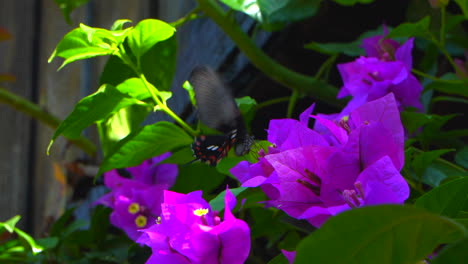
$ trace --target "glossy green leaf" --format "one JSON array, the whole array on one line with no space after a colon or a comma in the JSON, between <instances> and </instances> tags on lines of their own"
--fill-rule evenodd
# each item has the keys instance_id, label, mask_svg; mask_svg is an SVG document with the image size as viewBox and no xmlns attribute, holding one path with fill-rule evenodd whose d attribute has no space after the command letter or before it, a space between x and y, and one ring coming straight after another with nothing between
<instances>
[{"instance_id":1,"label":"glossy green leaf","mask_svg":"<svg viewBox=\"0 0 468 264\"><path fill-rule=\"evenodd\" d=\"M466 169L468 169L468 146L466 146L464 147L456 153L455 158L455 162L459 165L465 168Z\"/></svg>"},{"instance_id":2,"label":"glossy green leaf","mask_svg":"<svg viewBox=\"0 0 468 264\"><path fill-rule=\"evenodd\" d=\"M104 155L107 155L117 142L129 135L133 131L139 128L141 124L152 110L151 107L146 107L139 105L133 105L121 109L115 113L105 120L97 123L101 145Z\"/></svg>"},{"instance_id":3,"label":"glossy green leaf","mask_svg":"<svg viewBox=\"0 0 468 264\"><path fill-rule=\"evenodd\" d=\"M151 97L151 95L147 88L145 86L142 80L134 77L135 78L130 78L126 80L118 85L117 85L116 89L122 93L139 100L144 100Z\"/></svg>"},{"instance_id":4,"label":"glossy green leaf","mask_svg":"<svg viewBox=\"0 0 468 264\"><path fill-rule=\"evenodd\" d=\"M128 44L132 51L133 55L139 58L150 49L157 43L165 40L171 37L175 33L175 28L164 22L159 20L153 19L146 19L139 22L134 28L128 37Z\"/></svg>"},{"instance_id":5,"label":"glossy green leaf","mask_svg":"<svg viewBox=\"0 0 468 264\"><path fill-rule=\"evenodd\" d=\"M98 175L115 168L124 168L138 165L145 160L172 150L191 144L193 140L184 130L172 123L166 122L157 122L157 123L145 126L138 130L134 131L129 135L118 143L112 151L107 155L102 163Z\"/></svg>"},{"instance_id":6,"label":"glossy green leaf","mask_svg":"<svg viewBox=\"0 0 468 264\"><path fill-rule=\"evenodd\" d=\"M140 67L147 80L160 91L169 91L171 86L173 77L175 72L177 43L174 35L173 37L158 43L155 45L140 58ZM111 56L108 61L101 75L100 84L110 84L117 86L128 79L135 77L138 77L134 71L119 58L115 56Z\"/></svg>"},{"instance_id":7,"label":"glossy green leaf","mask_svg":"<svg viewBox=\"0 0 468 264\"><path fill-rule=\"evenodd\" d=\"M431 17L427 16L425 17L419 21L414 23L403 23L398 26L391 31L388 35L387 38L410 37L421 37L430 40L431 38L431 34L429 30L430 20L430 18Z\"/></svg>"},{"instance_id":8,"label":"glossy green leaf","mask_svg":"<svg viewBox=\"0 0 468 264\"><path fill-rule=\"evenodd\" d=\"M435 213L453 218L455 218L462 209L465 203L468 199L468 177L454 180L439 186L433 189L416 200L415 206L423 208Z\"/></svg>"},{"instance_id":9,"label":"glossy green leaf","mask_svg":"<svg viewBox=\"0 0 468 264\"><path fill-rule=\"evenodd\" d=\"M80 23L80 27L73 30L65 35L63 39L59 43L48 61L51 62L56 57L60 57L65 59L59 69L70 63L75 61L99 56L110 55L118 50L117 46L117 41L113 34L108 30L97 28L92 28Z\"/></svg>"},{"instance_id":10,"label":"glossy green leaf","mask_svg":"<svg viewBox=\"0 0 468 264\"><path fill-rule=\"evenodd\" d=\"M335 2L339 4L347 6L354 5L359 4L357 3L364 4L368 4L374 2L374 0L332 0Z\"/></svg>"},{"instance_id":11,"label":"glossy green leaf","mask_svg":"<svg viewBox=\"0 0 468 264\"><path fill-rule=\"evenodd\" d=\"M57 137L62 134L70 138L78 138L83 130L94 123L103 120L107 118L121 109L134 104L146 105L144 103L119 92L116 88L110 85L103 85L98 91L80 100L72 112L59 126L55 132L49 144L48 151Z\"/></svg>"},{"instance_id":12,"label":"glossy green leaf","mask_svg":"<svg viewBox=\"0 0 468 264\"><path fill-rule=\"evenodd\" d=\"M211 206L212 210L216 211L220 211L224 210L225 206L225 198L226 190L221 191L216 197L209 202L210 206ZM230 189L233 195L237 197L238 195L247 189L248 188L242 187L237 187L239 188L234 188Z\"/></svg>"},{"instance_id":13,"label":"glossy green leaf","mask_svg":"<svg viewBox=\"0 0 468 264\"><path fill-rule=\"evenodd\" d=\"M465 237L465 238L453 244L447 246L439 253L438 253L433 261L431 261L431 264L451 264L466 263L468 260L468 237Z\"/></svg>"},{"instance_id":14,"label":"glossy green leaf","mask_svg":"<svg viewBox=\"0 0 468 264\"><path fill-rule=\"evenodd\" d=\"M310 263L310 259L317 263L326 264L345 263L349 264L356 263L390 263L394 264L407 263L416 263L422 260L432 252L438 245L453 242L463 238L466 234L465 228L456 222L421 209L408 206L387 205L381 206L358 208L344 212L330 219L319 229L300 242L297 248L297 253L295 263Z\"/></svg>"}]
</instances>

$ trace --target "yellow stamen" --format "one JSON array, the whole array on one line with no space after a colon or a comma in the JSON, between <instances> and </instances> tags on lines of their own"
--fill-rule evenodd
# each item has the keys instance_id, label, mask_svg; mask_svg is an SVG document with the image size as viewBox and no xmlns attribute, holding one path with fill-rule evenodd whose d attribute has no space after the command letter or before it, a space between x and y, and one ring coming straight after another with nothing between
<instances>
[{"instance_id":1,"label":"yellow stamen","mask_svg":"<svg viewBox=\"0 0 468 264\"><path fill-rule=\"evenodd\" d=\"M194 210L194 214L198 216L202 216L208 214L209 211L210 210L201 208L199 209Z\"/></svg>"},{"instance_id":2,"label":"yellow stamen","mask_svg":"<svg viewBox=\"0 0 468 264\"><path fill-rule=\"evenodd\" d=\"M140 208L140 205L137 203L133 203L131 204L130 204L128 208L128 212L132 214L137 214L135 213L139 212Z\"/></svg>"},{"instance_id":3,"label":"yellow stamen","mask_svg":"<svg viewBox=\"0 0 468 264\"><path fill-rule=\"evenodd\" d=\"M141 215L139 215L135 220L135 224L139 227L145 227L147 223L147 218L145 216Z\"/></svg>"}]
</instances>

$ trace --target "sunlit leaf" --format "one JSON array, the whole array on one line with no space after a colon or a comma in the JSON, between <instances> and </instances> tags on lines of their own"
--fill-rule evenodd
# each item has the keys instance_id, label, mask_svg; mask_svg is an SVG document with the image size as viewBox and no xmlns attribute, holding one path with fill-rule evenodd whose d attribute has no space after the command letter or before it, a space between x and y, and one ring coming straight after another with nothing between
<instances>
[{"instance_id":1,"label":"sunlit leaf","mask_svg":"<svg viewBox=\"0 0 468 264\"><path fill-rule=\"evenodd\" d=\"M128 44L131 49L133 54L138 58L142 56L145 53L157 43L165 40L171 37L175 33L175 28L164 22L159 20L153 19L147 19L139 22L134 28L128 37Z\"/></svg>"}]
</instances>

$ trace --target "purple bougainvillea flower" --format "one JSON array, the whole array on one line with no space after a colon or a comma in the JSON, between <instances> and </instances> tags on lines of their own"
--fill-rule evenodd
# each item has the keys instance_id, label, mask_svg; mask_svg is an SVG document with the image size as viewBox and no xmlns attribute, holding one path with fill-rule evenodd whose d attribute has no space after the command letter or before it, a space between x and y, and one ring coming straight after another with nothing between
<instances>
[{"instance_id":1,"label":"purple bougainvillea flower","mask_svg":"<svg viewBox=\"0 0 468 264\"><path fill-rule=\"evenodd\" d=\"M412 64L412 58L411 54L413 46L414 38L410 39L400 46L394 42L389 40L382 40L382 36L378 36L364 40L364 46L370 57L361 57L352 62L338 65L339 71L343 79L344 84L339 93L337 98L341 98L352 95L352 99L337 118L341 118L366 102L377 99L391 92L394 93L398 105L401 110L407 107L413 107L422 110L422 105L420 102L420 97L423 87L415 77L411 74Z\"/></svg>"},{"instance_id":2,"label":"purple bougainvillea flower","mask_svg":"<svg viewBox=\"0 0 468 264\"><path fill-rule=\"evenodd\" d=\"M314 139L303 139L302 142L317 142L317 144L296 144L295 148L279 149L271 146L269 154L260 155L259 162L254 164L243 162L231 169L231 173L239 179L244 187L261 187L270 200L265 204L281 209L291 216L300 219L306 219L313 225L318 227L331 216L348 209L362 206L387 203L402 203L409 197L409 187L399 172L404 164L404 133L394 97L391 93L379 99L366 103L352 112L346 119L336 122L316 116L316 122L321 122L321 128L328 131L325 138L321 133L303 133L304 137L318 137ZM286 131L288 127L282 127L276 124L279 120L271 120L274 126L269 128L268 133L277 134L277 130ZM287 121L290 130L312 130L306 127L290 126L295 122ZM280 142L287 142L289 136L302 136L296 131L291 131L286 138L281 138Z\"/></svg>"},{"instance_id":3,"label":"purple bougainvillea flower","mask_svg":"<svg viewBox=\"0 0 468 264\"><path fill-rule=\"evenodd\" d=\"M294 251L281 250L281 251L289 263L294 263L295 255L296 257L296 252Z\"/></svg>"},{"instance_id":4,"label":"purple bougainvillea flower","mask_svg":"<svg viewBox=\"0 0 468 264\"><path fill-rule=\"evenodd\" d=\"M129 238L136 241L142 233L137 230L150 227L161 213L161 204L163 200L163 191L171 187L174 182L178 172L177 165L171 164L167 164L157 165L158 162L169 156L165 154L144 162L140 165L129 169L133 177L132 179L121 177L115 169L104 174L104 180L105 184L111 191L96 201L95 203L104 205L113 209L110 218L110 222L115 226L125 231Z\"/></svg>"},{"instance_id":5,"label":"purple bougainvillea flower","mask_svg":"<svg viewBox=\"0 0 468 264\"><path fill-rule=\"evenodd\" d=\"M226 190L224 219L222 222L216 212L212 211L208 203L202 197L202 191L197 191L187 194L181 194L169 191L164 191L164 202L161 206L162 213L156 224L147 229L142 230L143 234L137 242L144 244L152 248L153 253L146 263L156 263L161 264L166 263L177 264L181 263L226 264L244 263L250 252L250 230L247 224L243 221L235 218L231 211L235 204L235 197L230 191Z\"/></svg>"}]
</instances>

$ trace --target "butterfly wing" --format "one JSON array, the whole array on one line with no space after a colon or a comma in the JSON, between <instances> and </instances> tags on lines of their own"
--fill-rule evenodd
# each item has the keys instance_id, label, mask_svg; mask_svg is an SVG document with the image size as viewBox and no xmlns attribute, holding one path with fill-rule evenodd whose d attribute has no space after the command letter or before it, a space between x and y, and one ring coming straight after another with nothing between
<instances>
[{"instance_id":1,"label":"butterfly wing","mask_svg":"<svg viewBox=\"0 0 468 264\"><path fill-rule=\"evenodd\" d=\"M210 128L217 130L226 134L237 128L239 121L239 117L242 122L240 112L229 89L224 83L218 74L212 69L205 66L198 66L193 70L189 80L194 89L199 113L199 118L202 123Z\"/></svg>"}]
</instances>

